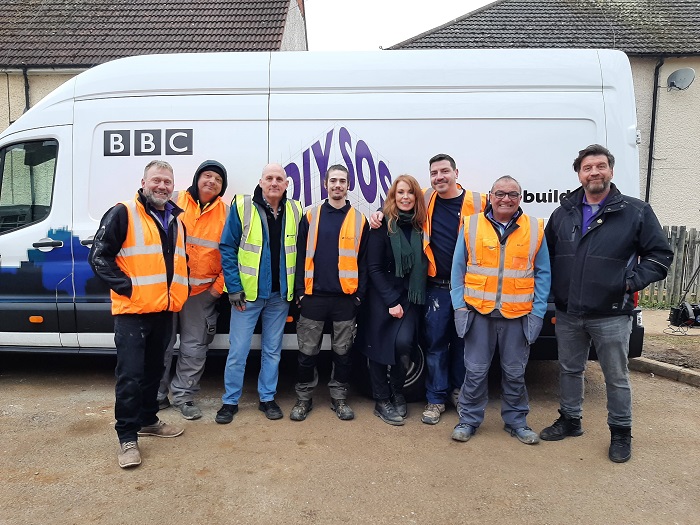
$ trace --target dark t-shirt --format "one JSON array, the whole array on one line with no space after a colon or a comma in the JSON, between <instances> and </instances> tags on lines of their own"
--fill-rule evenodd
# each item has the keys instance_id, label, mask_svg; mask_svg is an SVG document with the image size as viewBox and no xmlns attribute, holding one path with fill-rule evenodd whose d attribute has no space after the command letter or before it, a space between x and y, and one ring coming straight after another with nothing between
<instances>
[{"instance_id":1,"label":"dark t-shirt","mask_svg":"<svg viewBox=\"0 0 700 525\"><path fill-rule=\"evenodd\" d=\"M461 215L461 210L465 193L463 192L458 197L447 199L436 197L433 211L430 241L430 245L434 255L437 269L436 278L443 279L449 280L451 275L452 259L459 231Z\"/></svg>"}]
</instances>

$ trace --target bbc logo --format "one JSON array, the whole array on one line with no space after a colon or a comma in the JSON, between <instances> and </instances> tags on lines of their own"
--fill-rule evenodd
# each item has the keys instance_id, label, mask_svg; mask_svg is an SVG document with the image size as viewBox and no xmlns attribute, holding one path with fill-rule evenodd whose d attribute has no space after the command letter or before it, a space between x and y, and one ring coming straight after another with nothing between
<instances>
[{"instance_id":1,"label":"bbc logo","mask_svg":"<svg viewBox=\"0 0 700 525\"><path fill-rule=\"evenodd\" d=\"M133 142L132 138L132 130L104 130L104 156L130 156L193 155L193 129L148 129L146 130L133 130Z\"/></svg>"}]
</instances>

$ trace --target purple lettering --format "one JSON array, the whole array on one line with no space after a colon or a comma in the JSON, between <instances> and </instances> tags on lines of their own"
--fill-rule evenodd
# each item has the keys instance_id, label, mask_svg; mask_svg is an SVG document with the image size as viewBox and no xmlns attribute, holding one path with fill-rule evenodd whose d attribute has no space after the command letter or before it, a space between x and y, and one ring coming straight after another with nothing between
<instances>
[{"instance_id":1,"label":"purple lettering","mask_svg":"<svg viewBox=\"0 0 700 525\"><path fill-rule=\"evenodd\" d=\"M301 189L301 177L298 166L294 163L291 163L284 167L287 177L292 178L293 189L293 193L292 198L295 200L299 200Z\"/></svg>"},{"instance_id":2,"label":"purple lettering","mask_svg":"<svg viewBox=\"0 0 700 525\"><path fill-rule=\"evenodd\" d=\"M346 128L341 127L339 131L339 142L341 153L349 172L348 176L349 178L349 190L352 191L355 185L355 173L351 155L352 145L350 134Z\"/></svg>"},{"instance_id":3,"label":"purple lettering","mask_svg":"<svg viewBox=\"0 0 700 525\"><path fill-rule=\"evenodd\" d=\"M311 186L310 161L310 149L303 150L303 176L304 180L303 184L304 188L304 206L308 206L312 204Z\"/></svg>"},{"instance_id":4,"label":"purple lettering","mask_svg":"<svg viewBox=\"0 0 700 525\"><path fill-rule=\"evenodd\" d=\"M387 165L381 160L378 165L379 180L383 190L383 194L380 198L380 205L383 206L384 202L384 198L387 194L392 183L391 174Z\"/></svg>"},{"instance_id":5,"label":"purple lettering","mask_svg":"<svg viewBox=\"0 0 700 525\"><path fill-rule=\"evenodd\" d=\"M377 193L377 175L376 170L372 156L368 146L363 140L359 140L356 145L355 158L357 169L357 179L364 197L367 202L371 203L375 201ZM369 169L369 181L366 181L363 173L364 163L365 160Z\"/></svg>"},{"instance_id":6,"label":"purple lettering","mask_svg":"<svg viewBox=\"0 0 700 525\"><path fill-rule=\"evenodd\" d=\"M327 190L324 183L325 179L325 175L328 168L332 139L334 130L332 129L326 134L325 147L325 152L321 148L320 141L318 141L312 145L312 149L317 166L319 170L319 180L321 191L321 198L322 200L327 198Z\"/></svg>"}]
</instances>

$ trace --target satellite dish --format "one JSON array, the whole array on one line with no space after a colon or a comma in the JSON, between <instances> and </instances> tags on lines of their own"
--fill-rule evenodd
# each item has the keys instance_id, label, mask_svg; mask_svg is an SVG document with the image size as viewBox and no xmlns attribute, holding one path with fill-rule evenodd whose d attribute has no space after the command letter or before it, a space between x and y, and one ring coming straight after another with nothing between
<instances>
[{"instance_id":1,"label":"satellite dish","mask_svg":"<svg viewBox=\"0 0 700 525\"><path fill-rule=\"evenodd\" d=\"M667 79L667 86L669 91L673 89L684 90L688 88L692 83L695 77L695 71L691 68L683 68L673 72Z\"/></svg>"}]
</instances>

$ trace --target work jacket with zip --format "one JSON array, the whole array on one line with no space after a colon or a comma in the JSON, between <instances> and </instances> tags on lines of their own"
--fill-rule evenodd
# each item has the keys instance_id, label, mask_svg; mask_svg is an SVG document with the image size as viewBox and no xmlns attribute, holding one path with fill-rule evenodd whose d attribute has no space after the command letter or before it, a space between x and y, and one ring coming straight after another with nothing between
<instances>
[{"instance_id":1,"label":"work jacket with zip","mask_svg":"<svg viewBox=\"0 0 700 525\"><path fill-rule=\"evenodd\" d=\"M96 275L105 281L111 289L113 315L155 313L163 311L179 312L188 296L188 273L185 249L185 229L178 217L183 211L170 200L166 205L169 217L168 223L164 229L156 213L139 190L134 200L117 204L106 213L102 219L88 258Z\"/></svg>"},{"instance_id":2,"label":"work jacket with zip","mask_svg":"<svg viewBox=\"0 0 700 525\"><path fill-rule=\"evenodd\" d=\"M611 184L610 191L603 204L593 218L587 231L582 233L583 215L582 206L584 191L582 187L561 198L561 206L552 213L545 229L545 236L550 253L552 276L552 291L557 308L573 315L630 315L634 309L632 294L657 281L665 278L674 256L666 236L649 204L638 199L621 194L615 185Z\"/></svg>"}]
</instances>

